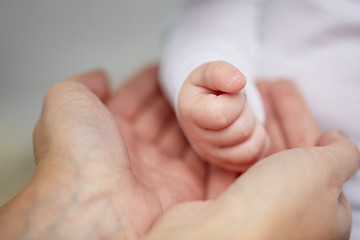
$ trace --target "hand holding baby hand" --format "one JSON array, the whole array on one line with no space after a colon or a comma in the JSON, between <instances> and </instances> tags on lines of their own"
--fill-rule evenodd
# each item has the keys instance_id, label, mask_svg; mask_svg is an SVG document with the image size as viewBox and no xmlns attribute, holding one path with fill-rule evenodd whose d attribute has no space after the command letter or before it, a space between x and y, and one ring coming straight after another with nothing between
<instances>
[{"instance_id":1,"label":"hand holding baby hand","mask_svg":"<svg viewBox=\"0 0 360 240\"><path fill-rule=\"evenodd\" d=\"M229 170L244 171L256 162L259 158L265 154L268 144L267 136L263 126L257 119L246 102L245 94L242 90L246 84L246 78L240 71L230 64L226 62L217 61L204 64L197 68L189 75L180 92L178 105L179 121L186 135L197 153L205 159L219 166Z\"/></svg>"}]
</instances>

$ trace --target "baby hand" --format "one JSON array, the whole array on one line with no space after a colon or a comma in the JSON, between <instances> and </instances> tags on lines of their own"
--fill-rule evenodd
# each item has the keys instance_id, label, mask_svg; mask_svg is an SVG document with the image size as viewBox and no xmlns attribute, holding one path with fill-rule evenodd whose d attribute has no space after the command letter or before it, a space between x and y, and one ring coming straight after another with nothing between
<instances>
[{"instance_id":1,"label":"baby hand","mask_svg":"<svg viewBox=\"0 0 360 240\"><path fill-rule=\"evenodd\" d=\"M246 77L238 70L233 66L226 62L218 61L204 64L197 68L191 73L182 87L179 95L178 108L179 121L182 127L184 132L192 146L199 155L206 160L211 162L216 165L231 171L243 172L266 154L269 143L267 135L263 126L255 116L250 108L247 104L245 94L242 90L246 84Z\"/></svg>"}]
</instances>

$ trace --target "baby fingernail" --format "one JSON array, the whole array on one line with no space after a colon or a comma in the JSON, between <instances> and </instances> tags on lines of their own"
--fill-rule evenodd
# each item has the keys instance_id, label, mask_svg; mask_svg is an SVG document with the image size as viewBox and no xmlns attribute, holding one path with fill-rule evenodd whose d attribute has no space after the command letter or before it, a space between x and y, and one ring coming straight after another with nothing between
<instances>
[{"instance_id":1,"label":"baby fingernail","mask_svg":"<svg viewBox=\"0 0 360 240\"><path fill-rule=\"evenodd\" d=\"M243 74L239 73L241 72L237 72L232 74L231 74L228 79L228 83L232 84L235 83L239 82L244 78Z\"/></svg>"}]
</instances>

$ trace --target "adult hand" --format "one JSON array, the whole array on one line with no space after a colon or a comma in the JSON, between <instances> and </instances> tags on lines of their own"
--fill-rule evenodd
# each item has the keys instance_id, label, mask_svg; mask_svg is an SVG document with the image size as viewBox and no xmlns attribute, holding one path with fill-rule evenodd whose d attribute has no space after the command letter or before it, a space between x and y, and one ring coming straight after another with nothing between
<instances>
[{"instance_id":1,"label":"adult hand","mask_svg":"<svg viewBox=\"0 0 360 240\"><path fill-rule=\"evenodd\" d=\"M269 105L278 112L270 125L278 129L272 133L273 138L279 140L284 145L274 145L274 149L290 148L298 146L308 146L317 145L316 147L300 148L295 148L272 155L260 161L238 178L230 188L213 201L184 203L176 206L162 216L153 227L147 239L278 239L305 239L309 240L330 239L348 239L351 231L351 213L348 202L342 192L342 186L360 167L360 154L355 144L333 131L320 135L315 123L303 100L294 86L288 82L281 81L274 83L264 83L275 97ZM229 179L231 175L219 170L217 179Z\"/></svg>"},{"instance_id":2,"label":"adult hand","mask_svg":"<svg viewBox=\"0 0 360 240\"><path fill-rule=\"evenodd\" d=\"M269 221L259 221L255 224L251 220L267 219L267 209L278 209L279 201L267 201L266 207L256 211L260 205L252 204L252 199L263 200L269 190L261 195L253 187L269 189L270 181L258 179L263 171L265 176L282 176L282 171L277 168L283 164L269 164L281 161L281 156L254 166L254 170L241 176L231 188L215 201L193 202L186 204L178 204L183 201L201 200L205 194L204 177L205 167L188 146L175 121L171 112L162 111L167 108L156 86L156 69L149 69L136 77L110 97L104 75L98 72L76 77L59 85L49 92L45 100L43 111L34 133L35 156L37 161L37 169L29 185L11 201L0 210L0 237L7 239L19 237L40 239L48 237L57 238L129 238L136 238L146 232L155 219L165 212L148 237L162 236L166 239L173 237L184 238L198 234L201 239L208 239L206 234L216 232L211 238L222 239L227 236L235 238L250 236L253 229L266 235L265 239L272 237L270 228L281 224L281 212L274 211L274 215L279 216L279 221L271 221L273 226L266 225ZM286 192L282 184L274 190L273 196L284 196ZM287 207L289 215L303 206L304 200L292 207ZM255 228L239 228L241 219ZM106 103L110 112L104 106L99 99ZM352 145L345 140L344 146ZM173 205L172 210L164 212ZM356 152L350 146L349 151ZM243 189L249 189L242 195ZM204 227L197 228L197 223ZM167 128L162 127L167 122ZM197 220L206 220L201 223Z\"/></svg>"},{"instance_id":3,"label":"adult hand","mask_svg":"<svg viewBox=\"0 0 360 240\"><path fill-rule=\"evenodd\" d=\"M305 101L293 83L292 82L284 80L274 82L262 81L258 83L258 88L262 96L264 105L265 106L266 120L265 126L270 138L271 145L270 154L279 152L288 149L300 147L301 148L315 146L320 136L320 131Z\"/></svg>"},{"instance_id":4,"label":"adult hand","mask_svg":"<svg viewBox=\"0 0 360 240\"><path fill-rule=\"evenodd\" d=\"M27 187L0 210L0 239L42 239L46 238L61 239L136 239L146 233L154 220L169 208L182 201L199 200L204 198L204 188L205 166L190 147L181 132L174 115L159 90L157 84L157 69L153 67L145 70L128 82L111 96L106 77L100 70L74 77L56 86L47 93L40 118L34 131L34 150L37 166L33 177Z\"/></svg>"}]
</instances>

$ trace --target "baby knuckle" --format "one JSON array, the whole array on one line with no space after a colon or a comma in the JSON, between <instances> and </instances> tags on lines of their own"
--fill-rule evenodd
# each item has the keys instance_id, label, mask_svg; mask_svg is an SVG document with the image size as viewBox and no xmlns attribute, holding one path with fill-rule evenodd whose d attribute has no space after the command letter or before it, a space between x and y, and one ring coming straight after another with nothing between
<instances>
[{"instance_id":1,"label":"baby knuckle","mask_svg":"<svg viewBox=\"0 0 360 240\"><path fill-rule=\"evenodd\" d=\"M238 130L239 133L237 134L239 139L244 139L244 140L248 138L254 133L256 126L256 124L261 124L255 122L254 119L241 119L239 123ZM264 135L266 135L264 131L263 131L259 133L261 138L265 138L266 136Z\"/></svg>"},{"instance_id":2,"label":"baby knuckle","mask_svg":"<svg viewBox=\"0 0 360 240\"><path fill-rule=\"evenodd\" d=\"M206 74L209 78L214 80L219 79L221 79L222 74L229 71L229 63L228 63L224 61L217 61L209 64L207 69L205 70L207 71Z\"/></svg>"},{"instance_id":3,"label":"baby knuckle","mask_svg":"<svg viewBox=\"0 0 360 240\"><path fill-rule=\"evenodd\" d=\"M219 154L219 149L213 146L211 146L207 143L205 142L201 142L193 146L200 157L216 164L217 162L221 161L221 157Z\"/></svg>"},{"instance_id":4,"label":"baby knuckle","mask_svg":"<svg viewBox=\"0 0 360 240\"><path fill-rule=\"evenodd\" d=\"M260 144L251 144L247 149L246 147L247 153L248 158L254 160L258 158L262 150L262 144L258 145Z\"/></svg>"},{"instance_id":5,"label":"baby knuckle","mask_svg":"<svg viewBox=\"0 0 360 240\"><path fill-rule=\"evenodd\" d=\"M223 106L219 105L221 104L216 104L213 109L213 110L210 111L211 120L214 122L214 127L217 129L222 129L228 126L230 121L229 117L227 115L226 111Z\"/></svg>"},{"instance_id":6,"label":"baby knuckle","mask_svg":"<svg viewBox=\"0 0 360 240\"><path fill-rule=\"evenodd\" d=\"M208 69L211 74L223 71L224 69L228 68L229 64L227 62L223 61L215 61L210 64Z\"/></svg>"}]
</instances>

